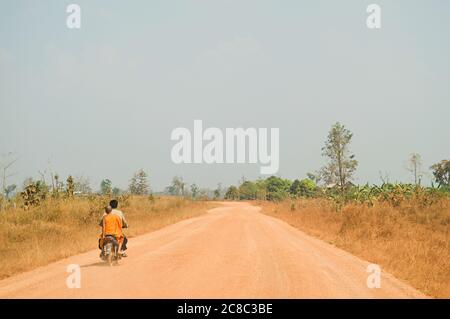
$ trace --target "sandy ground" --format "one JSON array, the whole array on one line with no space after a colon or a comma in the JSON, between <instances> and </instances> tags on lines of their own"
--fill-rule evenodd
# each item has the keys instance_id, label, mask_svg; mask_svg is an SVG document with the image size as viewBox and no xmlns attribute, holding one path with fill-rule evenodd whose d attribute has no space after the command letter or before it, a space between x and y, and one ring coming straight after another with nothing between
<instances>
[{"instance_id":1,"label":"sandy ground","mask_svg":"<svg viewBox=\"0 0 450 319\"><path fill-rule=\"evenodd\" d=\"M199 217L185 220L148 234L130 239L128 257L122 260L118 266L108 266L100 261L97 250L74 256L35 270L0 281L0 298L6 298L424 298L424 295L386 273L382 273L381 288L367 288L367 280L369 263L322 241L311 237L281 221L261 213L259 208L246 203L235 203L227 202ZM69 274L66 267L70 264L78 264L81 268L81 288L69 289L65 283Z\"/></svg>"}]
</instances>

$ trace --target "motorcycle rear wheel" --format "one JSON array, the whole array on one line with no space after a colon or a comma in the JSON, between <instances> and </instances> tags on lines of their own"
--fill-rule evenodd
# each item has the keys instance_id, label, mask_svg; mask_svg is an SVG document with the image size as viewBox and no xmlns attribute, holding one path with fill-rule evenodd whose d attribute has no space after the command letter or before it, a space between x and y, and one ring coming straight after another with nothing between
<instances>
[{"instance_id":1,"label":"motorcycle rear wheel","mask_svg":"<svg viewBox=\"0 0 450 319\"><path fill-rule=\"evenodd\" d=\"M112 253L110 253L107 258L107 261L110 267L111 266L113 265L113 258Z\"/></svg>"}]
</instances>

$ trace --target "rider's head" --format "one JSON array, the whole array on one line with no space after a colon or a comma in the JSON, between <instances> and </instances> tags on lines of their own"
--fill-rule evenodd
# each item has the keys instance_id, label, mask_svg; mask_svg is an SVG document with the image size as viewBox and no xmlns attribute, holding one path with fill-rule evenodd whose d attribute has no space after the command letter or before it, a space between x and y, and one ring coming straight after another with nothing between
<instances>
[{"instance_id":1,"label":"rider's head","mask_svg":"<svg viewBox=\"0 0 450 319\"><path fill-rule=\"evenodd\" d=\"M110 206L106 206L105 209L106 214L110 214L112 211L112 207Z\"/></svg>"},{"instance_id":2,"label":"rider's head","mask_svg":"<svg viewBox=\"0 0 450 319\"><path fill-rule=\"evenodd\" d=\"M118 206L118 201L116 199L112 199L114 200L111 200L109 204L112 208L112 209L116 209Z\"/></svg>"}]
</instances>

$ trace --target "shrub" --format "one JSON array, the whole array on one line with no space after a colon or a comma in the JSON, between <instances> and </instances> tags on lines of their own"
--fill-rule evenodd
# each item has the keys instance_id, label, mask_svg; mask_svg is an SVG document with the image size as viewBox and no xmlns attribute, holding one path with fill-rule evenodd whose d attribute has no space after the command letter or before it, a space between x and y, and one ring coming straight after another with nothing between
<instances>
[{"instance_id":1,"label":"shrub","mask_svg":"<svg viewBox=\"0 0 450 319\"><path fill-rule=\"evenodd\" d=\"M225 199L234 200L239 199L239 190L234 186L230 186L226 192L225 197Z\"/></svg>"},{"instance_id":2,"label":"shrub","mask_svg":"<svg viewBox=\"0 0 450 319\"><path fill-rule=\"evenodd\" d=\"M21 192L21 196L23 200L23 208L26 210L33 206L38 206L41 202L41 201L45 200L48 194L48 188L46 184L41 181L35 181L37 182L33 182L25 187L24 191Z\"/></svg>"},{"instance_id":3,"label":"shrub","mask_svg":"<svg viewBox=\"0 0 450 319\"><path fill-rule=\"evenodd\" d=\"M306 178L308 179L297 180L299 179L294 180L294 181L291 186L289 191L292 196L296 197L301 196L308 197L312 197L315 193L317 187L314 181L310 179Z\"/></svg>"}]
</instances>

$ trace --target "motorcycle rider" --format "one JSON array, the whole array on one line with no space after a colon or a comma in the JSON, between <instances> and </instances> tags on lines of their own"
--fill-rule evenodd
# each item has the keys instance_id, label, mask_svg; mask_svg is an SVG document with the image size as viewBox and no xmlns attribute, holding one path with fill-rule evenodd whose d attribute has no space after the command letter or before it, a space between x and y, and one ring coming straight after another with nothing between
<instances>
[{"instance_id":1,"label":"motorcycle rider","mask_svg":"<svg viewBox=\"0 0 450 319\"><path fill-rule=\"evenodd\" d=\"M107 206L105 209L105 214L102 220L102 232L101 239L102 244L106 236L113 236L117 240L118 244L118 251L120 251L123 243L122 222L121 218L117 215L112 214L112 210L113 210L111 206Z\"/></svg>"},{"instance_id":2,"label":"motorcycle rider","mask_svg":"<svg viewBox=\"0 0 450 319\"><path fill-rule=\"evenodd\" d=\"M112 214L117 216L121 219L122 227L123 228L128 228L128 224L122 211L118 210L118 200L114 199L110 201L109 205L112 209L111 215ZM126 236L122 233L123 238L123 242L121 246L121 248L119 252L120 253L122 257L127 257L127 255L124 250L127 250L127 244L128 240ZM102 226L102 224L103 220L101 220L98 226ZM106 212L103 216L103 218L106 214ZM101 249L100 244L99 247Z\"/></svg>"}]
</instances>

